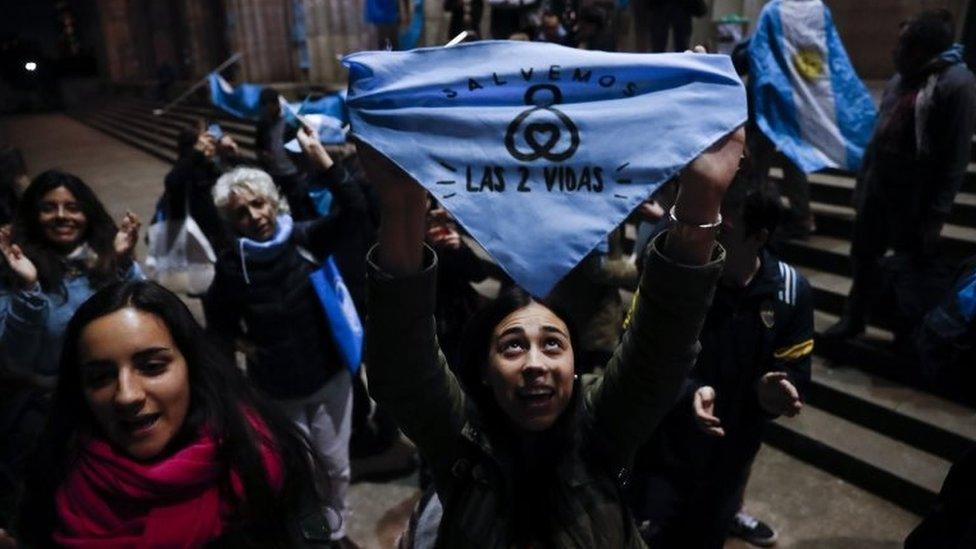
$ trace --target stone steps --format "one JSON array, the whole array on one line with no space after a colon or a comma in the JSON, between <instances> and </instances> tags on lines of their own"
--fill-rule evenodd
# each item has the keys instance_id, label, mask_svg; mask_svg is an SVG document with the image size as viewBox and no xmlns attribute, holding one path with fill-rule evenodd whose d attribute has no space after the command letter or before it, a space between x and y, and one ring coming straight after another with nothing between
<instances>
[{"instance_id":1,"label":"stone steps","mask_svg":"<svg viewBox=\"0 0 976 549\"><path fill-rule=\"evenodd\" d=\"M924 451L887 436L874 429L864 427L839 415L835 415L808 403L797 417L791 419L781 418L770 423L765 439L769 444L918 514L927 514L935 501L935 497L951 464L948 460Z\"/></svg>"},{"instance_id":2,"label":"stone steps","mask_svg":"<svg viewBox=\"0 0 976 549\"><path fill-rule=\"evenodd\" d=\"M874 317L865 335L845 343L817 341L806 408L797 419L781 418L772 423L766 442L920 515L929 512L950 464L976 441L976 410L935 394L938 389L928 387L910 358L895 349L886 319ZM807 240L793 240L776 244L779 256L792 264L809 280L814 292L816 333L820 333L835 322L843 309L850 286L850 240L855 212L851 206L855 182L853 175L833 169L810 175L811 211L815 217L818 231ZM976 254L976 164L972 165L943 231L943 258L952 263ZM782 169L772 168L770 175L774 181L782 181Z\"/></svg>"},{"instance_id":3,"label":"stone steps","mask_svg":"<svg viewBox=\"0 0 976 549\"><path fill-rule=\"evenodd\" d=\"M853 195L855 184L854 178L823 173L815 173L809 175L811 201L816 203L849 206L853 205ZM957 196L948 220L949 224L976 226L976 192L961 191ZM772 168L770 174L773 181L782 181L782 168ZM975 164L972 169L976 169Z\"/></svg>"},{"instance_id":4,"label":"stone steps","mask_svg":"<svg viewBox=\"0 0 976 549\"><path fill-rule=\"evenodd\" d=\"M81 114L75 113L73 118L89 126L166 162L173 163L176 159L175 147L171 148L161 144L155 139L151 139L140 132L135 132L128 128L120 127L113 121L100 116L96 113L89 113Z\"/></svg>"},{"instance_id":5,"label":"stone steps","mask_svg":"<svg viewBox=\"0 0 976 549\"><path fill-rule=\"evenodd\" d=\"M178 112L172 112L168 115L158 116L146 115L146 110L137 105L120 104L108 107L103 110L120 115L144 125L151 125L170 133L175 137L181 129L200 118ZM253 128L248 130L242 130L235 126L233 127L225 123L220 123L222 130L233 135L239 146L249 149L253 148L255 139Z\"/></svg>"},{"instance_id":6,"label":"stone steps","mask_svg":"<svg viewBox=\"0 0 976 549\"><path fill-rule=\"evenodd\" d=\"M972 409L856 368L833 364L818 355L813 361L812 382L808 397L809 403L826 412L841 416L848 420L902 442L948 460L957 459L976 439L976 412Z\"/></svg>"}]
</instances>

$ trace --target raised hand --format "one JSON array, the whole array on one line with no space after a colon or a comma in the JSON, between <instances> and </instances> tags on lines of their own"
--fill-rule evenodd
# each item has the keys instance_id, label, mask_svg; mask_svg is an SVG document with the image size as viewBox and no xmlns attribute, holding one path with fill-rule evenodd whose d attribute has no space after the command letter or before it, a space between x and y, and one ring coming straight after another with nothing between
<instances>
[{"instance_id":1,"label":"raised hand","mask_svg":"<svg viewBox=\"0 0 976 549\"><path fill-rule=\"evenodd\" d=\"M770 414L794 417L800 413L803 405L796 387L789 381L786 373L781 371L766 373L757 384L757 394L759 402L763 409Z\"/></svg>"},{"instance_id":2,"label":"raised hand","mask_svg":"<svg viewBox=\"0 0 976 549\"><path fill-rule=\"evenodd\" d=\"M723 437L725 433L721 425L720 419L714 415L714 411L716 394L713 388L709 386L705 386L698 389L695 393L693 399L693 405L695 421L699 428L707 434L717 437Z\"/></svg>"},{"instance_id":3,"label":"raised hand","mask_svg":"<svg viewBox=\"0 0 976 549\"><path fill-rule=\"evenodd\" d=\"M335 163L321 143L318 132L310 126L303 124L298 130L296 137L302 150L311 161L323 170L327 170Z\"/></svg>"},{"instance_id":4,"label":"raised hand","mask_svg":"<svg viewBox=\"0 0 976 549\"><path fill-rule=\"evenodd\" d=\"M726 191L734 178L741 160L745 139L744 129L740 127L717 142L695 159L681 174L678 193L674 205L674 214L678 222L669 232L663 252L673 260L686 265L704 265L712 258L717 228L700 228L714 224L719 220L722 202Z\"/></svg>"},{"instance_id":5,"label":"raised hand","mask_svg":"<svg viewBox=\"0 0 976 549\"><path fill-rule=\"evenodd\" d=\"M20 246L11 242L11 231L9 226L0 228L0 252L4 257L8 265L20 281L23 287L27 288L33 286L37 281L38 274L36 267L33 263L23 252Z\"/></svg>"},{"instance_id":6,"label":"raised hand","mask_svg":"<svg viewBox=\"0 0 976 549\"><path fill-rule=\"evenodd\" d=\"M675 205L677 216L680 220L698 224L708 224L717 219L725 193L734 178L743 154L745 139L745 130L740 127L711 146L688 165L682 173Z\"/></svg>"},{"instance_id":7,"label":"raised hand","mask_svg":"<svg viewBox=\"0 0 976 549\"><path fill-rule=\"evenodd\" d=\"M201 133L198 137L193 149L195 149L203 154L208 159L213 157L217 153L216 142L213 136L207 133Z\"/></svg>"},{"instance_id":8,"label":"raised hand","mask_svg":"<svg viewBox=\"0 0 976 549\"><path fill-rule=\"evenodd\" d=\"M381 268L393 275L407 275L418 271L421 267L423 255L423 244L426 228L426 190L395 164L367 144L357 141L357 150L368 179L378 196L381 209L381 224L378 237L379 243L377 260Z\"/></svg>"},{"instance_id":9,"label":"raised hand","mask_svg":"<svg viewBox=\"0 0 976 549\"><path fill-rule=\"evenodd\" d=\"M224 155L239 156L239 147L235 140L228 134L224 134L217 142L216 146L218 154Z\"/></svg>"},{"instance_id":10,"label":"raised hand","mask_svg":"<svg viewBox=\"0 0 976 549\"><path fill-rule=\"evenodd\" d=\"M141 226L141 219L130 211L127 211L121 222L117 233L114 240L114 250L118 258L131 258L138 240L138 233Z\"/></svg>"}]
</instances>

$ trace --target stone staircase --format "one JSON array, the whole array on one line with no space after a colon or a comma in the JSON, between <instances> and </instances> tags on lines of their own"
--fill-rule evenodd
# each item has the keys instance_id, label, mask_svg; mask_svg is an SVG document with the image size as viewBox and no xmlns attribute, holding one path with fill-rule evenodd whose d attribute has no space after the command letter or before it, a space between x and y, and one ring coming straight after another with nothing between
<instances>
[{"instance_id":1,"label":"stone staircase","mask_svg":"<svg viewBox=\"0 0 976 549\"><path fill-rule=\"evenodd\" d=\"M952 461L976 440L976 410L920 388L906 371L906 359L890 350L892 333L882 324L869 326L866 335L852 342L831 346L819 345L814 349L813 378L805 408L799 418L776 420L768 431L767 442L802 460L920 515L928 512ZM810 280L815 292L817 332L824 330L840 315L850 284L849 241L854 213L850 205L854 182L852 174L834 169L810 176L812 208L819 231L809 239L785 242L779 250L783 259L792 263ZM235 138L246 156L254 157L254 124L237 120L208 105L192 104L179 106L163 116L154 117L151 111L161 105L139 99L119 99L92 110L72 114L76 119L170 163L176 158L175 137L181 126L200 118L218 123ZM976 163L972 166L943 233L947 256L954 261L976 254ZM773 167L771 177L782 178L782 171Z\"/></svg>"},{"instance_id":2,"label":"stone staircase","mask_svg":"<svg viewBox=\"0 0 976 549\"><path fill-rule=\"evenodd\" d=\"M805 409L797 419L778 419L767 432L768 443L914 512L927 514L952 462L976 440L976 410L920 388L908 358L892 351L892 335L881 318L855 341L831 345L817 342L813 364L813 377ZM841 313L851 284L849 255L854 211L851 205L854 186L853 174L832 170L810 175L811 208L816 217L817 233L806 241L794 240L781 245L779 254L807 277L813 287L816 308L815 323L818 334L833 323ZM976 164L972 164L943 232L945 255L952 263L976 254ZM780 179L782 171L774 167L770 177Z\"/></svg>"},{"instance_id":3,"label":"stone staircase","mask_svg":"<svg viewBox=\"0 0 976 549\"><path fill-rule=\"evenodd\" d=\"M161 103L140 99L119 97L96 108L70 113L75 119L162 160L171 163L176 161L176 138L182 128L201 119L219 124L224 132L233 136L245 157L255 159L255 132L253 123L235 118L207 104L184 103L160 116L153 116L153 110L162 107Z\"/></svg>"}]
</instances>

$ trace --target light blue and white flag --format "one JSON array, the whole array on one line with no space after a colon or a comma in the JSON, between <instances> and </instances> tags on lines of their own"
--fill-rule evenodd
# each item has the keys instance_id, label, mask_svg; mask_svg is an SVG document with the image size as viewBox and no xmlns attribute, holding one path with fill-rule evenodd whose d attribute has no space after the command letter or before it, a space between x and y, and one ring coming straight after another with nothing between
<instances>
[{"instance_id":1,"label":"light blue and white flag","mask_svg":"<svg viewBox=\"0 0 976 549\"><path fill-rule=\"evenodd\" d=\"M346 93L344 90L337 93L330 93L322 96L316 99L312 99L311 96L306 97L301 103L291 103L292 107L296 109L298 113L304 115L317 114L326 115L338 121L344 125L349 123L348 112L345 103L345 97Z\"/></svg>"},{"instance_id":2,"label":"light blue and white flag","mask_svg":"<svg viewBox=\"0 0 976 549\"><path fill-rule=\"evenodd\" d=\"M709 146L745 122L747 114L745 91L727 56L683 54L646 55L577 50L547 43L482 41L445 48L426 48L405 52L361 52L347 56L343 61L350 71L347 101L354 135L394 161L420 183L457 218L517 283L536 296L543 296L639 204Z\"/></svg>"},{"instance_id":3,"label":"light blue and white flag","mask_svg":"<svg viewBox=\"0 0 976 549\"><path fill-rule=\"evenodd\" d=\"M870 94L855 72L833 23L829 9L819 0L773 0L764 7L749 46L750 68L750 88L753 93L755 117L758 126L780 151L806 173L826 168L858 169L874 126L876 110Z\"/></svg>"},{"instance_id":4,"label":"light blue and white flag","mask_svg":"<svg viewBox=\"0 0 976 549\"><path fill-rule=\"evenodd\" d=\"M260 111L259 104L260 95L263 87L255 84L244 83L235 87L230 85L222 76L215 72L209 74L209 85L212 104L238 118L254 120L258 120Z\"/></svg>"},{"instance_id":5,"label":"light blue and white flag","mask_svg":"<svg viewBox=\"0 0 976 549\"><path fill-rule=\"evenodd\" d=\"M314 128L319 135L319 140L324 144L338 145L346 143L346 137L348 130L348 125L343 125L341 121L331 116L320 114L308 114L301 116L305 123ZM301 153L301 148L298 142L297 137L284 144L286 150L295 153Z\"/></svg>"},{"instance_id":6,"label":"light blue and white flag","mask_svg":"<svg viewBox=\"0 0 976 549\"><path fill-rule=\"evenodd\" d=\"M364 331L353 301L333 257L329 256L319 269L310 274L309 278L324 310L332 335L340 356L351 374L357 374L361 363Z\"/></svg>"}]
</instances>

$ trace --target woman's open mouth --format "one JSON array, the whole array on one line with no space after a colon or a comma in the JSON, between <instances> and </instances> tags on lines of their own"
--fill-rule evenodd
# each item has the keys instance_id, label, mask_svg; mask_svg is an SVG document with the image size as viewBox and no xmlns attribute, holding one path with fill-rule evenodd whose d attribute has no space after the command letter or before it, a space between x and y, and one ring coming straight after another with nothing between
<instances>
[{"instance_id":1,"label":"woman's open mouth","mask_svg":"<svg viewBox=\"0 0 976 549\"><path fill-rule=\"evenodd\" d=\"M143 414L132 418L120 419L119 423L122 428L123 432L130 436L139 437L147 435L156 424L161 416L161 413L152 413L150 414Z\"/></svg>"},{"instance_id":2,"label":"woman's open mouth","mask_svg":"<svg viewBox=\"0 0 976 549\"><path fill-rule=\"evenodd\" d=\"M532 386L518 389L516 394L523 406L530 410L543 410L547 408L554 398L556 393L553 387L546 386Z\"/></svg>"}]
</instances>

